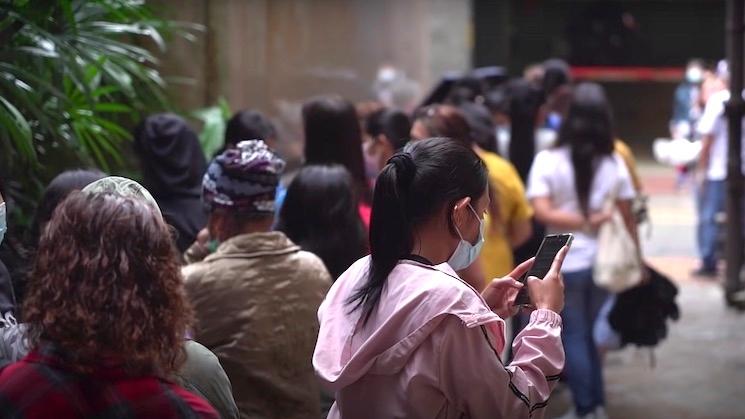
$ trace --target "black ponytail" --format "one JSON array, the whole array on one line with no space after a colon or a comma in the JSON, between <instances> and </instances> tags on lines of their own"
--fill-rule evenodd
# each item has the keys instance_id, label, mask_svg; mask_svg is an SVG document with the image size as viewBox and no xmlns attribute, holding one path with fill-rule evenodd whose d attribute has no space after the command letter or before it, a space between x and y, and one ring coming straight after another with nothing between
<instances>
[{"instance_id":1,"label":"black ponytail","mask_svg":"<svg viewBox=\"0 0 745 419\"><path fill-rule=\"evenodd\" d=\"M571 159L574 171L575 187L581 211L587 216L590 212L589 205L590 192L598 164L602 157L612 155L614 148L612 113L611 107L601 86L594 83L581 83L575 88L567 116L560 129L558 140L558 146L569 145L571 152Z\"/></svg>"},{"instance_id":2,"label":"black ponytail","mask_svg":"<svg viewBox=\"0 0 745 419\"><path fill-rule=\"evenodd\" d=\"M404 150L391 158L378 177L374 193L370 230L371 261L367 281L350 298L348 302L353 305L352 310L362 309L364 322L368 319L379 300L386 281L400 259L410 254L414 245L414 228L439 212L445 205L449 206L466 196L476 201L484 192L487 184L487 171L480 158L467 146L447 138L435 138L409 144Z\"/></svg>"}]
</instances>

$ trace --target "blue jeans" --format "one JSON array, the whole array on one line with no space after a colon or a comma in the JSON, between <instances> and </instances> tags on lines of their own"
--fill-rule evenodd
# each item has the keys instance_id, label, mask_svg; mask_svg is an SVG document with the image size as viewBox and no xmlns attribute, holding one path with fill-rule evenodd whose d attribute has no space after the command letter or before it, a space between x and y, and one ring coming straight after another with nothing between
<instances>
[{"instance_id":1,"label":"blue jeans","mask_svg":"<svg viewBox=\"0 0 745 419\"><path fill-rule=\"evenodd\" d=\"M703 185L703 188L697 191L697 208L698 214L697 237L698 248L701 259L701 268L710 271L715 271L717 267L717 247L718 229L716 218L717 214L724 210L725 200L726 184L724 180L706 180Z\"/></svg>"},{"instance_id":2,"label":"blue jeans","mask_svg":"<svg viewBox=\"0 0 745 419\"><path fill-rule=\"evenodd\" d=\"M592 276L592 269L564 273L565 295L565 307L562 313L563 324L562 339L566 355L566 365L565 370L569 386L572 391L577 415L581 416L593 411L598 407L604 405L604 391L601 360L593 336L593 328L601 308L606 300L608 293L595 285Z\"/></svg>"}]
</instances>

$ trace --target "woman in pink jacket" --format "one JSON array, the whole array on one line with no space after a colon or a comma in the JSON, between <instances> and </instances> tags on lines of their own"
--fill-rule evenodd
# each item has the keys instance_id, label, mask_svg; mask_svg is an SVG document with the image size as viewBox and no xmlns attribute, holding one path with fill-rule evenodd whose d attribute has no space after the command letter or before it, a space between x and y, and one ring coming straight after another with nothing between
<instances>
[{"instance_id":1,"label":"woman in pink jacket","mask_svg":"<svg viewBox=\"0 0 745 419\"><path fill-rule=\"evenodd\" d=\"M448 139L430 139L408 145L405 151L391 158L378 179L374 194L370 236L371 256L359 260L336 281L319 310L320 332L313 359L314 366L324 386L337 397L328 418L493 418L542 417L549 396L565 361L560 337L563 290L559 269L567 248L561 251L550 272L543 280L529 278L528 290L536 310L532 313L530 323L516 339L513 348L516 359L508 366L499 358L504 346L504 319L517 312L513 302L521 284L514 280L530 268L530 261L520 266L508 277L494 280L481 295L457 276L455 271L464 269L476 259L483 241L483 215L488 207L487 171L478 156L467 147Z\"/></svg>"}]
</instances>

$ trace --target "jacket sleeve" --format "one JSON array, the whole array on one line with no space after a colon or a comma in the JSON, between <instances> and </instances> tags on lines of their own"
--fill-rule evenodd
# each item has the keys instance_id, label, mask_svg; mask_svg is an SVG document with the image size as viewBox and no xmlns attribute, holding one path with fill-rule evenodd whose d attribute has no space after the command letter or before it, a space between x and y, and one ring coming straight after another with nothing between
<instances>
[{"instance_id":1,"label":"jacket sleeve","mask_svg":"<svg viewBox=\"0 0 745 419\"><path fill-rule=\"evenodd\" d=\"M210 253L206 246L197 243L193 243L183 254L182 257L186 265L192 264L200 262L210 254Z\"/></svg>"},{"instance_id":2,"label":"jacket sleeve","mask_svg":"<svg viewBox=\"0 0 745 419\"><path fill-rule=\"evenodd\" d=\"M547 310L537 310L531 314L531 321L515 340L514 349L515 361L505 368L499 357L500 348L495 348L485 327L467 328L455 317L446 320L444 335L440 344L439 377L440 386L448 400L467 416L474 418L542 418L550 395L564 364L564 354L560 337L561 319L558 314Z\"/></svg>"},{"instance_id":3,"label":"jacket sleeve","mask_svg":"<svg viewBox=\"0 0 745 419\"><path fill-rule=\"evenodd\" d=\"M217 357L205 347L193 341L185 341L186 361L177 375L178 380L182 386L194 390L208 401L218 412L222 419L237 419L239 416L237 407L233 397L231 384Z\"/></svg>"}]
</instances>

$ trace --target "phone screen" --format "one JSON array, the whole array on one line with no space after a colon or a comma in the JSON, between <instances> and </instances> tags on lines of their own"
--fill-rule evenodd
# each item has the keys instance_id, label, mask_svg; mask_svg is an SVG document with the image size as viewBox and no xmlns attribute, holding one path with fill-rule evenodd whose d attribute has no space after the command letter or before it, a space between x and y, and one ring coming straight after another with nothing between
<instances>
[{"instance_id":1,"label":"phone screen","mask_svg":"<svg viewBox=\"0 0 745 419\"><path fill-rule=\"evenodd\" d=\"M570 234L561 234L557 235L549 235L544 238L540 247L537 253L533 264L529 271L518 280L525 285L528 277L533 276L543 279L548 273L558 252L565 246L570 246L574 236ZM515 304L520 305L530 304L529 294L526 286L519 291L516 299Z\"/></svg>"}]
</instances>

